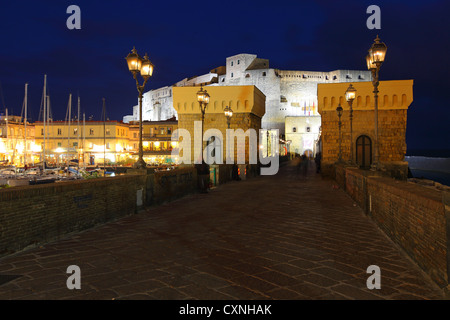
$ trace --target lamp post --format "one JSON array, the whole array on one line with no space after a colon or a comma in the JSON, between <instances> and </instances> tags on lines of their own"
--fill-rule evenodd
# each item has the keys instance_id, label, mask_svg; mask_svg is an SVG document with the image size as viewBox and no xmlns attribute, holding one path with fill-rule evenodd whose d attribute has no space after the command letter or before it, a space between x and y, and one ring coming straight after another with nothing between
<instances>
[{"instance_id":1,"label":"lamp post","mask_svg":"<svg viewBox=\"0 0 450 320\"><path fill-rule=\"evenodd\" d=\"M203 134L204 118L206 109L210 99L210 97L206 90L203 90L202 85L201 88L197 93L197 97L200 107L201 111L202 129L201 134L202 144L201 157L203 163Z\"/></svg>"},{"instance_id":2,"label":"lamp post","mask_svg":"<svg viewBox=\"0 0 450 320\"><path fill-rule=\"evenodd\" d=\"M138 161L134 164L134 168L140 169L146 167L146 164L143 158L142 127L142 100L143 96L144 88L148 80L152 76L154 65L150 61L146 53L143 59L138 55L136 50L134 47L132 51L125 59L127 60L128 68L136 82L136 86L139 94L139 157ZM143 85L140 85L137 76L139 72L144 80Z\"/></svg>"},{"instance_id":3,"label":"lamp post","mask_svg":"<svg viewBox=\"0 0 450 320\"><path fill-rule=\"evenodd\" d=\"M387 49L386 45L380 41L379 37L377 36L368 52L366 59L368 70L370 70L372 74L372 82L374 89L373 93L374 93L375 134L375 142L374 140L375 154L374 161L372 164L372 170L377 170L379 167L379 152L378 129L378 97L379 89L378 91L379 81L379 71L382 64L384 62Z\"/></svg>"},{"instance_id":4,"label":"lamp post","mask_svg":"<svg viewBox=\"0 0 450 320\"><path fill-rule=\"evenodd\" d=\"M268 157L269 145L269 136L270 134L268 129L267 131L267 150L266 148L267 153L266 157Z\"/></svg>"},{"instance_id":5,"label":"lamp post","mask_svg":"<svg viewBox=\"0 0 450 320\"><path fill-rule=\"evenodd\" d=\"M351 153L350 164L354 164L354 149L353 145L354 145L353 141L352 130L352 125L353 111L352 106L354 98L355 100L356 94L356 89L350 83L350 85L345 93L345 96L348 103L349 104L350 112L349 116L350 120L350 148Z\"/></svg>"},{"instance_id":6,"label":"lamp post","mask_svg":"<svg viewBox=\"0 0 450 320\"><path fill-rule=\"evenodd\" d=\"M233 112L231 108L231 107L226 106L224 110L224 113L227 119L227 125L228 129L230 129L230 125L232 114L233 116ZM229 153L229 149L227 146L227 156L229 160L231 157L231 155ZM227 140L227 144L228 146L228 142ZM234 140L233 143L234 145Z\"/></svg>"},{"instance_id":7,"label":"lamp post","mask_svg":"<svg viewBox=\"0 0 450 320\"><path fill-rule=\"evenodd\" d=\"M342 162L342 158L341 141L341 118L343 111L343 109L340 104L339 104L337 108L336 109L337 114L339 119L338 123L339 131L339 147L338 162L340 163Z\"/></svg>"},{"instance_id":8,"label":"lamp post","mask_svg":"<svg viewBox=\"0 0 450 320\"><path fill-rule=\"evenodd\" d=\"M229 130L230 128L230 124L231 118L233 114L233 112L231 108L227 106L226 107L224 110L225 115L227 119L227 124Z\"/></svg>"}]
</instances>

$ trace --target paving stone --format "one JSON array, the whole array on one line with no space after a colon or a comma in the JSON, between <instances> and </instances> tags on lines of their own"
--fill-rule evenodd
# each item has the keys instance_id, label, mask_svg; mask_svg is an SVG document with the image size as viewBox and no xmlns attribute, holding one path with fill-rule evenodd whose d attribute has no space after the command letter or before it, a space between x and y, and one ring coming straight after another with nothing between
<instances>
[{"instance_id":1,"label":"paving stone","mask_svg":"<svg viewBox=\"0 0 450 320\"><path fill-rule=\"evenodd\" d=\"M194 194L157 207L57 241L0 259L0 275L14 274L22 276L0 286L0 299L165 299L216 299L257 300L270 299L324 299L328 300L353 299L438 299L443 297L442 291L395 245L380 230L343 190L332 189L333 182L323 179L311 171L306 179L299 180L294 168L288 164L275 176L262 176L242 181L223 184L206 194ZM71 263L80 266L82 290L69 290L65 287L66 269ZM381 267L381 290L366 289L367 267L373 263Z\"/></svg>"}]
</instances>

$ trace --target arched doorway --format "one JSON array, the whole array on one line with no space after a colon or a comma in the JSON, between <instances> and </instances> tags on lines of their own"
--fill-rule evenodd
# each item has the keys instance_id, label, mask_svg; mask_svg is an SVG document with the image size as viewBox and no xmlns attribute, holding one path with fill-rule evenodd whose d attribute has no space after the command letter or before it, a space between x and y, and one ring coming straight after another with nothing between
<instances>
[{"instance_id":1,"label":"arched doorway","mask_svg":"<svg viewBox=\"0 0 450 320\"><path fill-rule=\"evenodd\" d=\"M370 166L372 162L372 144L371 140L368 136L364 135L361 136L356 139L356 161L358 165L362 168L370 168Z\"/></svg>"}]
</instances>

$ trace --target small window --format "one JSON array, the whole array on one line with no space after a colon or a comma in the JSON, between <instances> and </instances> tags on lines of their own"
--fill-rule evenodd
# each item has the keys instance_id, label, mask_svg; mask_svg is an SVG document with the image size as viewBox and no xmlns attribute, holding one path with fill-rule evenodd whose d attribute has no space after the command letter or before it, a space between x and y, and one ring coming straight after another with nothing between
<instances>
[{"instance_id":1,"label":"small window","mask_svg":"<svg viewBox=\"0 0 450 320\"><path fill-rule=\"evenodd\" d=\"M296 127L293 127L292 130L295 134L296 131Z\"/></svg>"},{"instance_id":2,"label":"small window","mask_svg":"<svg viewBox=\"0 0 450 320\"><path fill-rule=\"evenodd\" d=\"M77 135L78 132L78 128L74 128L73 131L73 135Z\"/></svg>"},{"instance_id":3,"label":"small window","mask_svg":"<svg viewBox=\"0 0 450 320\"><path fill-rule=\"evenodd\" d=\"M231 73L231 77L233 77L233 73Z\"/></svg>"},{"instance_id":4,"label":"small window","mask_svg":"<svg viewBox=\"0 0 450 320\"><path fill-rule=\"evenodd\" d=\"M78 147L78 142L74 142L73 145L73 147Z\"/></svg>"},{"instance_id":5,"label":"small window","mask_svg":"<svg viewBox=\"0 0 450 320\"><path fill-rule=\"evenodd\" d=\"M266 76L266 72L263 72L262 76Z\"/></svg>"},{"instance_id":6,"label":"small window","mask_svg":"<svg viewBox=\"0 0 450 320\"><path fill-rule=\"evenodd\" d=\"M310 132L310 127L306 127L306 132Z\"/></svg>"},{"instance_id":7,"label":"small window","mask_svg":"<svg viewBox=\"0 0 450 320\"><path fill-rule=\"evenodd\" d=\"M239 65L240 64L240 60L237 60L237 64Z\"/></svg>"},{"instance_id":8,"label":"small window","mask_svg":"<svg viewBox=\"0 0 450 320\"><path fill-rule=\"evenodd\" d=\"M106 135L110 135L111 134L110 129L106 129Z\"/></svg>"},{"instance_id":9,"label":"small window","mask_svg":"<svg viewBox=\"0 0 450 320\"><path fill-rule=\"evenodd\" d=\"M94 129L91 128L90 131L90 135L94 135Z\"/></svg>"},{"instance_id":10,"label":"small window","mask_svg":"<svg viewBox=\"0 0 450 320\"><path fill-rule=\"evenodd\" d=\"M137 132L133 133L133 137L136 138L137 138L137 133L135 133Z\"/></svg>"},{"instance_id":11,"label":"small window","mask_svg":"<svg viewBox=\"0 0 450 320\"><path fill-rule=\"evenodd\" d=\"M248 78L250 78L250 74L247 73L245 77Z\"/></svg>"},{"instance_id":12,"label":"small window","mask_svg":"<svg viewBox=\"0 0 450 320\"><path fill-rule=\"evenodd\" d=\"M59 127L57 130L57 134L60 135L62 135L62 131Z\"/></svg>"},{"instance_id":13,"label":"small window","mask_svg":"<svg viewBox=\"0 0 450 320\"><path fill-rule=\"evenodd\" d=\"M59 147L63 146L62 145L61 141L60 143L59 141L57 145L59 146L57 147Z\"/></svg>"},{"instance_id":14,"label":"small window","mask_svg":"<svg viewBox=\"0 0 450 320\"><path fill-rule=\"evenodd\" d=\"M41 135L44 135L44 129L41 129Z\"/></svg>"},{"instance_id":15,"label":"small window","mask_svg":"<svg viewBox=\"0 0 450 320\"><path fill-rule=\"evenodd\" d=\"M231 63L231 66L233 66L233 60Z\"/></svg>"}]
</instances>

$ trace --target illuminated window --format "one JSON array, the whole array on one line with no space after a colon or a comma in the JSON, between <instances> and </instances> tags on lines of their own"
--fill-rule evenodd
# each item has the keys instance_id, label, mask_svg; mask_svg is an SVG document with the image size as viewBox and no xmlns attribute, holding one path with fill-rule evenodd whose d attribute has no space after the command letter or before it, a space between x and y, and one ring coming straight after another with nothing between
<instances>
[{"instance_id":1,"label":"illuminated window","mask_svg":"<svg viewBox=\"0 0 450 320\"><path fill-rule=\"evenodd\" d=\"M106 129L106 135L110 135L111 134L110 129Z\"/></svg>"}]
</instances>

